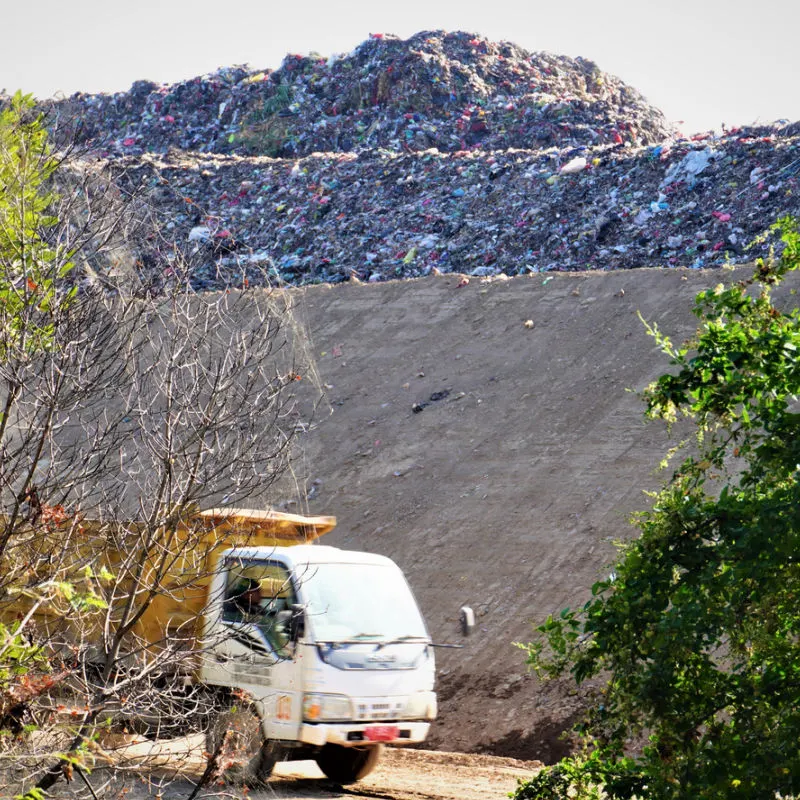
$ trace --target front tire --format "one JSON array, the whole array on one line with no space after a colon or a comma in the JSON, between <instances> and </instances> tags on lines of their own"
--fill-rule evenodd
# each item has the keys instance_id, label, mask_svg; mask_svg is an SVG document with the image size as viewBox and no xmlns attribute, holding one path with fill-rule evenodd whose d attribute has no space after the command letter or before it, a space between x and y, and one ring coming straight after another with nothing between
<instances>
[{"instance_id":1,"label":"front tire","mask_svg":"<svg viewBox=\"0 0 800 800\"><path fill-rule=\"evenodd\" d=\"M383 745L372 745L364 747L346 747L334 744L325 744L315 758L317 764L327 778L340 784L351 784L365 777L372 772L377 765L383 750Z\"/></svg>"},{"instance_id":2,"label":"front tire","mask_svg":"<svg viewBox=\"0 0 800 800\"><path fill-rule=\"evenodd\" d=\"M276 760L271 754L267 742L264 737L260 717L253 703L246 700L238 701L233 697L215 714L206 734L206 749L211 756L218 754L219 777L229 785L246 785L252 788L265 784L273 770Z\"/></svg>"}]
</instances>

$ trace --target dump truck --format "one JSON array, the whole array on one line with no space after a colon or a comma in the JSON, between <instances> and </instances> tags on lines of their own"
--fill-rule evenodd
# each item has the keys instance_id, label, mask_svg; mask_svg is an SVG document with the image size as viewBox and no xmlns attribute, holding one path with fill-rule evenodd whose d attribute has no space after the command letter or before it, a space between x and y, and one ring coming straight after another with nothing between
<instances>
[{"instance_id":1,"label":"dump truck","mask_svg":"<svg viewBox=\"0 0 800 800\"><path fill-rule=\"evenodd\" d=\"M202 546L178 548L182 555L170 564L165 591L159 593L136 622L136 639L154 652L178 635L186 643L185 678L214 698L206 728L206 749L212 758L225 750L225 778L253 785L266 780L278 760L314 759L327 777L344 784L360 780L376 766L383 747L423 743L436 714L434 647L417 604L401 569L388 557L318 544L318 539L335 527L335 518L225 507L196 512L179 528L178 537L193 535ZM112 572L124 553L111 551L105 561Z\"/></svg>"}]
</instances>

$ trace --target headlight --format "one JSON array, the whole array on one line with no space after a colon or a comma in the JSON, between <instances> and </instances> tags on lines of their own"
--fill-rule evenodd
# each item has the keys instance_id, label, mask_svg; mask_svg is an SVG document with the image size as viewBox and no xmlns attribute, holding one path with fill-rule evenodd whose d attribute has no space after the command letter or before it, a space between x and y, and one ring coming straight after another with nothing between
<instances>
[{"instance_id":1,"label":"headlight","mask_svg":"<svg viewBox=\"0 0 800 800\"><path fill-rule=\"evenodd\" d=\"M350 700L347 696L330 694L306 693L303 697L303 717L306 722L349 721L353 719L352 705Z\"/></svg>"},{"instance_id":2,"label":"headlight","mask_svg":"<svg viewBox=\"0 0 800 800\"><path fill-rule=\"evenodd\" d=\"M437 704L435 692L417 692L409 697L403 715L405 719L426 719L431 720L436 718L437 712Z\"/></svg>"}]
</instances>

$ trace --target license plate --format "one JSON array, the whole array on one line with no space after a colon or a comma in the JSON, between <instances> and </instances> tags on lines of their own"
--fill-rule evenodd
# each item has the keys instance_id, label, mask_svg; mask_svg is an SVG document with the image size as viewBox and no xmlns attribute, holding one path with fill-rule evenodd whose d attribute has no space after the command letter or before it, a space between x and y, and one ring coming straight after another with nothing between
<instances>
[{"instance_id":1,"label":"license plate","mask_svg":"<svg viewBox=\"0 0 800 800\"><path fill-rule=\"evenodd\" d=\"M399 729L397 726L383 725L367 727L364 732L365 738L371 741L380 742L391 741L399 737Z\"/></svg>"}]
</instances>

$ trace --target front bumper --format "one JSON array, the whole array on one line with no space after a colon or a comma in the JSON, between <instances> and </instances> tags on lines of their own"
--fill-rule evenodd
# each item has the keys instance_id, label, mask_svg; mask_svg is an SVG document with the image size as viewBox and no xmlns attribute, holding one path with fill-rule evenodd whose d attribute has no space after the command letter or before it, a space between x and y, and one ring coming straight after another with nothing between
<instances>
[{"instance_id":1,"label":"front bumper","mask_svg":"<svg viewBox=\"0 0 800 800\"><path fill-rule=\"evenodd\" d=\"M329 743L345 746L361 746L372 743L367 733L367 728L374 728L378 725L383 728L390 726L398 729L398 735L390 739L380 739L382 743L392 746L399 746L422 743L426 738L431 724L427 722L408 722L402 721L389 723L330 723L302 724L300 729L299 740L310 745L320 746Z\"/></svg>"}]
</instances>

